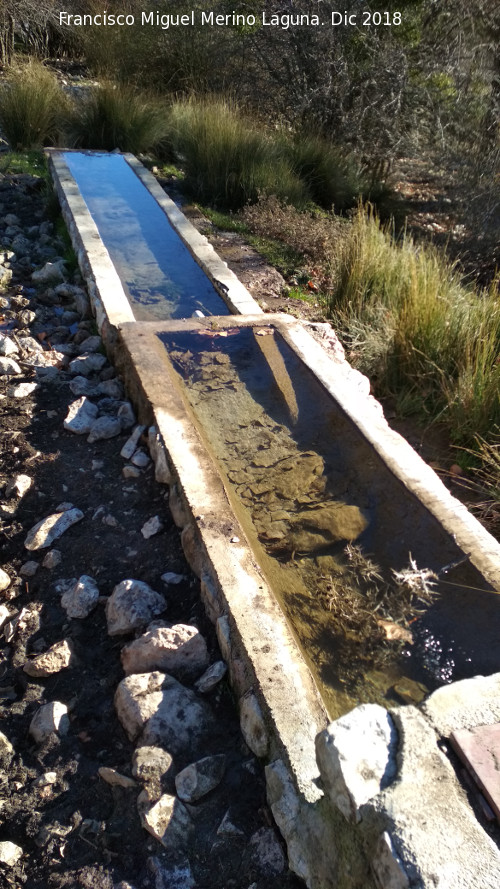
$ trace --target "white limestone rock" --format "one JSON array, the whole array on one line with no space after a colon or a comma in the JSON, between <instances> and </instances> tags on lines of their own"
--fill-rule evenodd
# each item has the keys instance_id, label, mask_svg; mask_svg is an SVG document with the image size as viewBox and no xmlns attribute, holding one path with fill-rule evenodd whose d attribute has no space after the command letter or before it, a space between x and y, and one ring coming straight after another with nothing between
<instances>
[{"instance_id":1,"label":"white limestone rock","mask_svg":"<svg viewBox=\"0 0 500 889\"><path fill-rule=\"evenodd\" d=\"M144 538L148 539L162 531L164 527L158 515L156 515L148 520L141 529L141 533Z\"/></svg>"},{"instance_id":2,"label":"white limestone rock","mask_svg":"<svg viewBox=\"0 0 500 889\"><path fill-rule=\"evenodd\" d=\"M62 555L60 551L55 549L48 552L44 558L42 564L44 568L51 570L56 567L61 563L62 559Z\"/></svg>"},{"instance_id":3,"label":"white limestone rock","mask_svg":"<svg viewBox=\"0 0 500 889\"><path fill-rule=\"evenodd\" d=\"M145 626L156 616L162 613L166 608L167 604L165 598L160 594L156 592L147 584L138 580L128 579L116 585L106 604L106 614L109 636L128 634L134 630Z\"/></svg>"},{"instance_id":4,"label":"white limestone rock","mask_svg":"<svg viewBox=\"0 0 500 889\"><path fill-rule=\"evenodd\" d=\"M372 863L372 867L379 885L385 889L409 889L410 884L408 877L396 852L388 832L384 832L378 841Z\"/></svg>"},{"instance_id":5,"label":"white limestone rock","mask_svg":"<svg viewBox=\"0 0 500 889\"><path fill-rule=\"evenodd\" d=\"M21 383L11 386L7 390L7 396L15 398L25 398L32 394L38 387L38 382L24 382L26 383Z\"/></svg>"},{"instance_id":6,"label":"white limestone rock","mask_svg":"<svg viewBox=\"0 0 500 889\"><path fill-rule=\"evenodd\" d=\"M196 749L208 729L214 726L213 716L209 707L171 676L156 671L152 673L133 674L121 681L115 694L115 706L118 717L131 741L141 738L141 743L147 746L163 746L174 755L184 755Z\"/></svg>"},{"instance_id":7,"label":"white limestone rock","mask_svg":"<svg viewBox=\"0 0 500 889\"><path fill-rule=\"evenodd\" d=\"M21 374L22 370L18 363L11 357L6 357L0 356L0 376L8 376L12 375Z\"/></svg>"},{"instance_id":8,"label":"white limestone rock","mask_svg":"<svg viewBox=\"0 0 500 889\"><path fill-rule=\"evenodd\" d=\"M78 357L72 360L69 365L69 370L72 374L87 377L92 373L101 371L107 362L107 360L105 356L99 353L92 353L90 354Z\"/></svg>"},{"instance_id":9,"label":"white limestone rock","mask_svg":"<svg viewBox=\"0 0 500 889\"><path fill-rule=\"evenodd\" d=\"M138 780L146 784L155 783L159 785L162 777L171 769L173 761L171 755L165 750L156 746L142 746L135 749L132 759L132 775Z\"/></svg>"},{"instance_id":10,"label":"white limestone rock","mask_svg":"<svg viewBox=\"0 0 500 889\"><path fill-rule=\"evenodd\" d=\"M13 746L10 741L6 736L6 735L0 732L0 752L2 756L7 757L5 756L11 757L14 755L15 751Z\"/></svg>"},{"instance_id":11,"label":"white limestone rock","mask_svg":"<svg viewBox=\"0 0 500 889\"><path fill-rule=\"evenodd\" d=\"M195 881L193 877L189 861L179 861L177 857L175 862L162 861L152 855L147 861L148 870L154 875L154 889L195 889L196 885Z\"/></svg>"},{"instance_id":12,"label":"white limestone rock","mask_svg":"<svg viewBox=\"0 0 500 889\"><path fill-rule=\"evenodd\" d=\"M20 500L27 492L33 484L33 479L25 474L19 474L10 480L6 486L5 493L6 497L15 497Z\"/></svg>"},{"instance_id":13,"label":"white limestone rock","mask_svg":"<svg viewBox=\"0 0 500 889\"><path fill-rule=\"evenodd\" d=\"M251 836L249 847L251 861L258 870L264 875L268 877L274 877L280 874L285 870L286 864L285 856L281 847L273 830L269 828L262 828Z\"/></svg>"},{"instance_id":14,"label":"white limestone rock","mask_svg":"<svg viewBox=\"0 0 500 889\"><path fill-rule=\"evenodd\" d=\"M79 435L88 434L98 415L98 407L87 399L84 395L77 400L71 403L68 408L68 412L63 424L65 429Z\"/></svg>"},{"instance_id":15,"label":"white limestone rock","mask_svg":"<svg viewBox=\"0 0 500 889\"><path fill-rule=\"evenodd\" d=\"M136 451L138 442L146 427L142 425L137 425L134 429L127 441L123 446L120 452L120 454L124 459L129 460Z\"/></svg>"},{"instance_id":16,"label":"white limestone rock","mask_svg":"<svg viewBox=\"0 0 500 889\"><path fill-rule=\"evenodd\" d=\"M227 672L227 667L224 661L217 661L208 668L203 675L199 678L195 684L195 687L198 692L202 694L206 694L213 690L225 676Z\"/></svg>"},{"instance_id":17,"label":"white limestone rock","mask_svg":"<svg viewBox=\"0 0 500 889\"><path fill-rule=\"evenodd\" d=\"M98 772L101 779L111 786L119 786L128 789L137 787L136 782L131 778L116 771L115 769L107 767L99 767Z\"/></svg>"},{"instance_id":18,"label":"white limestone rock","mask_svg":"<svg viewBox=\"0 0 500 889\"><path fill-rule=\"evenodd\" d=\"M158 801L151 805L147 791L142 790L138 798L138 809L142 826L166 848L178 850L188 848L194 832L194 825L187 809L176 797L169 794L163 794Z\"/></svg>"},{"instance_id":19,"label":"white limestone rock","mask_svg":"<svg viewBox=\"0 0 500 889\"><path fill-rule=\"evenodd\" d=\"M36 573L39 566L38 562L30 560L31 561L24 562L19 571L20 575L24 577L33 577Z\"/></svg>"},{"instance_id":20,"label":"white limestone rock","mask_svg":"<svg viewBox=\"0 0 500 889\"><path fill-rule=\"evenodd\" d=\"M14 843L9 841L0 842L0 863L6 866L13 867L20 859L24 853L22 848Z\"/></svg>"},{"instance_id":21,"label":"white limestone rock","mask_svg":"<svg viewBox=\"0 0 500 889\"><path fill-rule=\"evenodd\" d=\"M74 619L85 619L92 611L96 606L99 600L99 591L95 579L87 575L82 575L72 587L64 592L61 598L61 605L64 609L68 617Z\"/></svg>"},{"instance_id":22,"label":"white limestone rock","mask_svg":"<svg viewBox=\"0 0 500 889\"><path fill-rule=\"evenodd\" d=\"M136 416L132 406L130 402L126 401L120 405L117 414L117 416L120 421L123 430L127 430L134 426L136 422Z\"/></svg>"},{"instance_id":23,"label":"white limestone rock","mask_svg":"<svg viewBox=\"0 0 500 889\"><path fill-rule=\"evenodd\" d=\"M258 757L265 757L268 751L269 743L269 738L260 706L254 692L249 692L240 699L240 724L243 736L246 743L252 752Z\"/></svg>"},{"instance_id":24,"label":"white limestone rock","mask_svg":"<svg viewBox=\"0 0 500 889\"><path fill-rule=\"evenodd\" d=\"M40 707L31 722L29 729L29 733L34 739L36 743L41 744L53 733L61 735L67 734L69 727L68 709L65 704L57 701L53 701Z\"/></svg>"},{"instance_id":25,"label":"white limestone rock","mask_svg":"<svg viewBox=\"0 0 500 889\"><path fill-rule=\"evenodd\" d=\"M85 377L81 375L77 375L70 381L69 386L72 393L77 396L86 395L88 396L97 394L97 388Z\"/></svg>"},{"instance_id":26,"label":"white limestone rock","mask_svg":"<svg viewBox=\"0 0 500 889\"><path fill-rule=\"evenodd\" d=\"M139 447L132 456L131 459L132 464L142 469L146 468L150 463L150 459L144 450Z\"/></svg>"},{"instance_id":27,"label":"white limestone rock","mask_svg":"<svg viewBox=\"0 0 500 889\"><path fill-rule=\"evenodd\" d=\"M36 678L43 678L57 673L70 666L72 658L72 651L66 639L53 645L45 652L26 662L23 667L24 672L30 676Z\"/></svg>"},{"instance_id":28,"label":"white limestone rock","mask_svg":"<svg viewBox=\"0 0 500 889\"><path fill-rule=\"evenodd\" d=\"M61 536L71 527L76 523L82 520L84 516L83 512L76 508L71 509L55 513L40 521L29 531L24 544L25 548L31 551L49 547L53 541Z\"/></svg>"},{"instance_id":29,"label":"white limestone rock","mask_svg":"<svg viewBox=\"0 0 500 889\"><path fill-rule=\"evenodd\" d=\"M116 417L108 416L104 415L93 421L87 440L89 444L99 440L104 440L112 438L120 434L122 430L120 422Z\"/></svg>"},{"instance_id":30,"label":"white limestone rock","mask_svg":"<svg viewBox=\"0 0 500 889\"><path fill-rule=\"evenodd\" d=\"M9 575L2 569L0 569L0 592L7 590L11 583L11 579Z\"/></svg>"},{"instance_id":31,"label":"white limestone rock","mask_svg":"<svg viewBox=\"0 0 500 889\"><path fill-rule=\"evenodd\" d=\"M182 624L151 628L142 636L125 646L121 654L122 665L126 674L149 672L156 669L163 670L177 678L187 680L199 675L207 666L209 658L205 640L196 627Z\"/></svg>"},{"instance_id":32,"label":"white limestone rock","mask_svg":"<svg viewBox=\"0 0 500 889\"><path fill-rule=\"evenodd\" d=\"M359 809L388 785L395 776L397 771L395 757L397 742L397 733L391 717L384 708L376 704L362 704L344 716L331 723L325 730L319 733L316 739L316 757L324 788L331 801L342 813L346 819L359 822L361 818Z\"/></svg>"},{"instance_id":33,"label":"white limestone rock","mask_svg":"<svg viewBox=\"0 0 500 889\"><path fill-rule=\"evenodd\" d=\"M161 576L161 580L168 585L177 585L186 579L186 575L173 572L167 572Z\"/></svg>"},{"instance_id":34,"label":"white limestone rock","mask_svg":"<svg viewBox=\"0 0 500 889\"><path fill-rule=\"evenodd\" d=\"M175 780L176 791L178 796L183 802L192 803L205 796L219 785L224 775L226 762L226 758L224 754L206 757L189 765L176 775Z\"/></svg>"},{"instance_id":35,"label":"white limestone rock","mask_svg":"<svg viewBox=\"0 0 500 889\"><path fill-rule=\"evenodd\" d=\"M14 355L18 355L19 350L16 344L7 336L0 334L0 356L6 357L8 358Z\"/></svg>"},{"instance_id":36,"label":"white limestone rock","mask_svg":"<svg viewBox=\"0 0 500 889\"><path fill-rule=\"evenodd\" d=\"M78 349L79 354L81 355L98 352L103 344L102 338L98 335L93 335L88 337L79 344Z\"/></svg>"},{"instance_id":37,"label":"white limestone rock","mask_svg":"<svg viewBox=\"0 0 500 889\"><path fill-rule=\"evenodd\" d=\"M48 262L40 269L32 273L32 281L36 284L46 284L65 281L66 273L65 263L62 259L56 262Z\"/></svg>"}]
</instances>

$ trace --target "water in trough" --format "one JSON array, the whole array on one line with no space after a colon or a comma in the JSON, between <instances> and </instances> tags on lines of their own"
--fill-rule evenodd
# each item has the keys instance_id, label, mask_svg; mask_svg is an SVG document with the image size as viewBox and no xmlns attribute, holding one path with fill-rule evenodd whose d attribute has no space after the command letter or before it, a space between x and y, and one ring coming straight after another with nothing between
<instances>
[{"instance_id":1,"label":"water in trough","mask_svg":"<svg viewBox=\"0 0 500 889\"><path fill-rule=\"evenodd\" d=\"M73 176L117 271L137 320L157 320L189 317L198 309L206 315L219 315L230 314L228 308L170 223L166 214L121 154L67 151L63 153L64 160Z\"/></svg>"},{"instance_id":2,"label":"water in trough","mask_svg":"<svg viewBox=\"0 0 500 889\"><path fill-rule=\"evenodd\" d=\"M471 565L463 562L440 576L430 596L417 594L398 583L393 572L409 568L411 558L419 568L437 572L463 557L451 537L390 471L277 331L236 328L163 334L159 335L182 382L185 397L218 467L235 511L249 539L257 559L288 620L310 666L332 719L361 701L377 701L387 704L420 701L427 692L446 682L498 669L497 642L500 632L500 598Z\"/></svg>"}]
</instances>

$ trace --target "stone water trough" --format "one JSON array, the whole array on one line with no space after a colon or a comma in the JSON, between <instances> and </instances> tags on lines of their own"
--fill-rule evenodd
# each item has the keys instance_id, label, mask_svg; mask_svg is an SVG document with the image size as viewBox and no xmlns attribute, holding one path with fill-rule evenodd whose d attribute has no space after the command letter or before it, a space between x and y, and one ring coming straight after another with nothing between
<instances>
[{"instance_id":1,"label":"stone water trough","mask_svg":"<svg viewBox=\"0 0 500 889\"><path fill-rule=\"evenodd\" d=\"M500 884L499 834L487 803L464 781L449 737L500 721L499 631L500 627L500 547L402 438L390 429L364 378L350 368L325 326L305 325L286 316L263 315L247 292L134 157L117 155L153 199L224 300L224 309L200 317L191 283L179 298L156 277L152 316L150 294L136 288L122 261L137 261L125 240L117 266L107 245L107 222L100 228L99 207L71 173L67 152L50 152L50 164L63 211L93 301L96 319L143 422L156 428L151 443L158 478L170 485L170 504L190 566L200 578L203 601L214 623L239 704L242 732L251 750L265 761L269 804L287 844L291 868L313 889L417 888L496 889ZM157 276L157 250L150 274Z\"/></svg>"}]
</instances>

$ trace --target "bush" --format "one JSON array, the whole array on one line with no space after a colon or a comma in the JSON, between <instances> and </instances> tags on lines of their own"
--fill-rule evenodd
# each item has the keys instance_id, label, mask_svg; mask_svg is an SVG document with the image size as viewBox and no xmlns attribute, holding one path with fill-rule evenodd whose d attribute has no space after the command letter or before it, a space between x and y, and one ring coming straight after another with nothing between
<instances>
[{"instance_id":1,"label":"bush","mask_svg":"<svg viewBox=\"0 0 500 889\"><path fill-rule=\"evenodd\" d=\"M379 391L408 397L413 406L445 421L455 441L473 443L476 435L491 436L500 426L500 403L498 397L500 378L500 300L494 284L488 293L465 285L455 269L432 247L416 248L409 237L396 244L389 230L382 228L374 214L360 209L342 250L330 304L330 311L336 325L342 330L353 363L376 380Z\"/></svg>"},{"instance_id":2,"label":"bush","mask_svg":"<svg viewBox=\"0 0 500 889\"><path fill-rule=\"evenodd\" d=\"M0 126L3 134L13 151L29 150L51 144L56 144L59 137L62 113L67 105L66 99L54 76L40 63L31 61L10 74L5 86L0 93Z\"/></svg>"},{"instance_id":3,"label":"bush","mask_svg":"<svg viewBox=\"0 0 500 889\"><path fill-rule=\"evenodd\" d=\"M361 196L369 197L368 183L363 180L361 170L352 159L347 157L330 142L319 136L310 136L302 134L293 139L288 136L284 136L284 151L289 158L294 172L307 184L312 198L317 204L326 209L341 212L355 206Z\"/></svg>"},{"instance_id":4,"label":"bush","mask_svg":"<svg viewBox=\"0 0 500 889\"><path fill-rule=\"evenodd\" d=\"M67 120L66 129L68 143L74 147L89 149L99 149L111 151L117 149L134 153L147 151L156 148L166 141L168 132L167 114L164 108L157 100L144 95L126 86L105 83L101 86L92 89L87 97L74 107Z\"/></svg>"},{"instance_id":5,"label":"bush","mask_svg":"<svg viewBox=\"0 0 500 889\"><path fill-rule=\"evenodd\" d=\"M246 117L228 102L223 100L192 100L176 103L171 107L170 122L172 144L186 171L186 184L198 200L212 203L228 209L236 209L256 200L260 194L275 194L281 199L296 205L303 205L310 198L307 189L294 172L280 145L268 134L257 129L253 121Z\"/></svg>"}]
</instances>

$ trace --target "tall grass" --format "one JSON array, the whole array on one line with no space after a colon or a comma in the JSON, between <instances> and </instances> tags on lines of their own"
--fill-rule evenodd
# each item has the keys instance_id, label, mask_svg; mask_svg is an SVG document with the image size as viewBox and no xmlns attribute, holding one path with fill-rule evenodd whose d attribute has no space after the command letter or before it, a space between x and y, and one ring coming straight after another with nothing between
<instances>
[{"instance_id":1,"label":"tall grass","mask_svg":"<svg viewBox=\"0 0 500 889\"><path fill-rule=\"evenodd\" d=\"M31 61L8 75L6 83L0 93L0 127L3 135L7 140L12 151L25 151L56 143L59 136L62 115L67 106L67 102L55 77L39 62Z\"/></svg>"},{"instance_id":2,"label":"tall grass","mask_svg":"<svg viewBox=\"0 0 500 889\"><path fill-rule=\"evenodd\" d=\"M354 206L361 196L369 197L369 186L363 178L361 169L352 158L347 157L333 144L320 136L301 133L292 139L287 133L282 137L284 154L289 158L293 170L307 185L313 201L327 210L334 208L336 212L342 212Z\"/></svg>"},{"instance_id":3,"label":"tall grass","mask_svg":"<svg viewBox=\"0 0 500 889\"><path fill-rule=\"evenodd\" d=\"M457 271L432 247L416 247L408 236L396 243L388 229L382 227L374 214L360 209L355 217L351 231L343 243L336 280L328 306L336 324L343 332L354 363L374 378L381 393L396 393L409 399L413 405L446 423L455 442L473 443L477 434L488 438L500 425L500 299L495 284L488 292L480 291L463 283Z\"/></svg>"},{"instance_id":4,"label":"tall grass","mask_svg":"<svg viewBox=\"0 0 500 889\"><path fill-rule=\"evenodd\" d=\"M65 128L68 141L72 146L90 149L99 149L111 151L117 149L134 153L147 151L159 147L166 140L168 132L167 112L160 102L129 87L108 82L91 90L88 96L75 105L67 119Z\"/></svg>"},{"instance_id":5,"label":"tall grass","mask_svg":"<svg viewBox=\"0 0 500 889\"><path fill-rule=\"evenodd\" d=\"M211 202L228 209L236 209L258 198L260 193L274 194L294 205L303 205L310 197L307 187L293 171L291 164L277 140L257 127L252 120L241 113L229 102L221 99L177 101L172 107L170 114L170 136L174 149L186 170L186 184L199 201Z\"/></svg>"}]
</instances>

